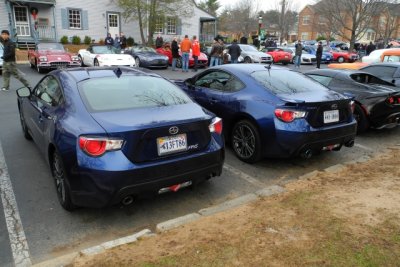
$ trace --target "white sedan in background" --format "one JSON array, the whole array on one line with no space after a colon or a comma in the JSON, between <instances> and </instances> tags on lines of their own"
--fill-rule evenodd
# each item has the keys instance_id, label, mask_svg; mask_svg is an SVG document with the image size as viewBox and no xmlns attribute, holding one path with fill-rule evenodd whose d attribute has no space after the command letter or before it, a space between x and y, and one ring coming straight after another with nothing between
<instances>
[{"instance_id":1,"label":"white sedan in background","mask_svg":"<svg viewBox=\"0 0 400 267\"><path fill-rule=\"evenodd\" d=\"M83 49L79 50L78 55L80 59L83 66L121 66L136 67L136 63L134 58L128 54L121 54L119 49L112 46L102 45L90 45L87 49Z\"/></svg>"},{"instance_id":2,"label":"white sedan in background","mask_svg":"<svg viewBox=\"0 0 400 267\"><path fill-rule=\"evenodd\" d=\"M316 63L316 56L309 53L303 50L302 52L301 59L301 64L312 64ZM294 63L295 55L295 47L288 47L282 46L278 48L282 48L285 52L288 52L292 54L292 63Z\"/></svg>"}]
</instances>

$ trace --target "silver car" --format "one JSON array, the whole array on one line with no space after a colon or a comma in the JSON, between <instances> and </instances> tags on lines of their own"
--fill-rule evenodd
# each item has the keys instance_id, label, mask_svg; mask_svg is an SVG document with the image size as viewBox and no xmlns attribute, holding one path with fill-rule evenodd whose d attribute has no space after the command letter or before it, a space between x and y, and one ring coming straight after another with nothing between
<instances>
[{"instance_id":1,"label":"silver car","mask_svg":"<svg viewBox=\"0 0 400 267\"><path fill-rule=\"evenodd\" d=\"M239 45L241 49L241 56L243 57L244 63L272 63L272 58L270 55L263 52L258 51L257 48L252 45L239 44Z\"/></svg>"},{"instance_id":2,"label":"silver car","mask_svg":"<svg viewBox=\"0 0 400 267\"><path fill-rule=\"evenodd\" d=\"M301 64L312 64L316 63L316 56L309 53L303 50L302 52L301 59ZM295 47L279 47L281 48L286 52L292 53L293 59L292 58L292 63L294 63L295 55Z\"/></svg>"},{"instance_id":3,"label":"silver car","mask_svg":"<svg viewBox=\"0 0 400 267\"><path fill-rule=\"evenodd\" d=\"M3 46L0 42L0 74L2 74L3 64L3 60L2 58L4 50Z\"/></svg>"}]
</instances>

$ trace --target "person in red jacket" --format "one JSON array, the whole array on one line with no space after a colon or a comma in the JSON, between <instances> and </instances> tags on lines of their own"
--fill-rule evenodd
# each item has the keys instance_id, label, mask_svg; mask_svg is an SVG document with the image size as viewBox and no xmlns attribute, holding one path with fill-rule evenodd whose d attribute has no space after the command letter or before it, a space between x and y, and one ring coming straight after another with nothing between
<instances>
[{"instance_id":1,"label":"person in red jacket","mask_svg":"<svg viewBox=\"0 0 400 267\"><path fill-rule=\"evenodd\" d=\"M192 41L192 55L194 59L194 69L193 71L197 72L198 66L198 58L200 55L200 43L198 41L196 36L193 36Z\"/></svg>"}]
</instances>

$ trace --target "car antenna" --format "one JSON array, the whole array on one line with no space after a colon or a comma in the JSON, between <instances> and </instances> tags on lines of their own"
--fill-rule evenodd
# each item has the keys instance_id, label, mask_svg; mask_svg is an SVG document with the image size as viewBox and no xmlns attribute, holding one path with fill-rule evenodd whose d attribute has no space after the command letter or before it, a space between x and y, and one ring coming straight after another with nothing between
<instances>
[{"instance_id":1,"label":"car antenna","mask_svg":"<svg viewBox=\"0 0 400 267\"><path fill-rule=\"evenodd\" d=\"M119 66L118 68L113 70L113 71L116 75L119 79L122 74L122 72Z\"/></svg>"}]
</instances>

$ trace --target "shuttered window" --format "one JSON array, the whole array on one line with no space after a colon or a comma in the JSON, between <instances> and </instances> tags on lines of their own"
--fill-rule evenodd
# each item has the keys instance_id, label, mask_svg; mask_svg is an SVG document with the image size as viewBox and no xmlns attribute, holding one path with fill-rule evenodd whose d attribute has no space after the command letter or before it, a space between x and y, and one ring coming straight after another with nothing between
<instances>
[{"instance_id":1,"label":"shuttered window","mask_svg":"<svg viewBox=\"0 0 400 267\"><path fill-rule=\"evenodd\" d=\"M66 8L68 9L61 9L61 13L62 27L63 29L84 30L88 30L89 27L88 22L88 11L80 9L70 8Z\"/></svg>"}]
</instances>

